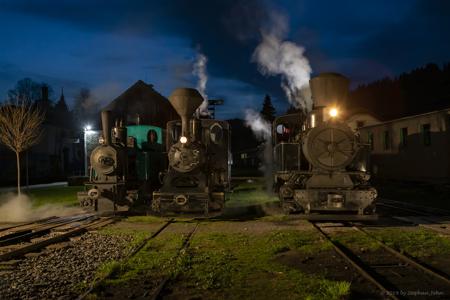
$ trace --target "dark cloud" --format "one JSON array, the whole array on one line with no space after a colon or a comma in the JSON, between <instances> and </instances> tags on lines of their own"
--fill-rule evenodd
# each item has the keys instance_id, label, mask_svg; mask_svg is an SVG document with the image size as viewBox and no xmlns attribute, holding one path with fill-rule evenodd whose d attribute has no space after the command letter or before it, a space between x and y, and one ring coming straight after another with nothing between
<instances>
[{"instance_id":1,"label":"dark cloud","mask_svg":"<svg viewBox=\"0 0 450 300\"><path fill-rule=\"evenodd\" d=\"M226 80L243 83L230 86L231 91L222 94L233 95L263 92L271 93L278 104L284 102L284 95L279 85L279 78L262 76L257 70L257 66L249 61L260 39L260 29L268 27L272 10L280 11L290 18L290 39L306 47L306 56L310 59L314 72L335 71L344 73L357 83L365 82L389 75L394 75L430 61L440 63L449 60L450 46L450 1L432 0L327 1L267 0L220 0L202 1L198 0L152 1L139 0L133 1L97 1L8 1L0 0L0 11L28 15L70 25L88 32L102 32L125 36L133 36L149 40L168 36L186 38L194 49L198 49L208 57L208 72L212 77L225 79L216 88L227 89ZM179 83L188 83L190 74L189 63L175 62L171 70L162 69L155 63L146 62L142 68L154 72L170 72ZM124 63L131 58L109 51L102 59L105 63L118 64ZM90 56L88 51L74 52L73 56Z\"/></svg>"}]
</instances>

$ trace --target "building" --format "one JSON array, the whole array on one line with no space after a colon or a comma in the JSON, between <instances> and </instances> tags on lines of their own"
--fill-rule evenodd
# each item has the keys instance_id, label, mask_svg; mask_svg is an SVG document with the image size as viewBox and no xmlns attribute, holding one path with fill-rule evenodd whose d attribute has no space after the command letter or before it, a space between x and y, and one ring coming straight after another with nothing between
<instances>
[{"instance_id":1,"label":"building","mask_svg":"<svg viewBox=\"0 0 450 300\"><path fill-rule=\"evenodd\" d=\"M141 80L138 81L113 100L105 107L101 110L111 110L112 120L121 119L127 124L143 124L156 126L165 128L168 121L179 119L179 116L167 99L156 91L151 84L147 84Z\"/></svg>"},{"instance_id":2,"label":"building","mask_svg":"<svg viewBox=\"0 0 450 300\"><path fill-rule=\"evenodd\" d=\"M450 183L450 108L417 115L415 115L361 127L360 129L361 141L369 143L372 150L371 157L372 174L377 178L407 181L417 181L435 183Z\"/></svg>"}]
</instances>

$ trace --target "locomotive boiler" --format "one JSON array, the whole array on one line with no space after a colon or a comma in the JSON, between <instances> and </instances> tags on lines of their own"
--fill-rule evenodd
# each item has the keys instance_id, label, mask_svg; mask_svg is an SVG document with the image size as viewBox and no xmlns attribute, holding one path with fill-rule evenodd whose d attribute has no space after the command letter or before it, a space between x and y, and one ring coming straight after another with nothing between
<instances>
[{"instance_id":1,"label":"locomotive boiler","mask_svg":"<svg viewBox=\"0 0 450 300\"><path fill-rule=\"evenodd\" d=\"M163 130L159 127L147 125L133 125L125 126L122 121L116 120L115 125L111 126L111 111L102 111L101 115L102 123L102 136L97 147L92 152L90 156L89 181L85 185L85 192L78 192L78 199L81 206L86 209L103 213L129 210L131 207L144 206L150 205L153 190L160 187L159 174L166 166L163 151Z\"/></svg>"},{"instance_id":2,"label":"locomotive boiler","mask_svg":"<svg viewBox=\"0 0 450 300\"><path fill-rule=\"evenodd\" d=\"M283 208L286 213L300 212L306 214L313 212L328 213L373 214L375 210L374 201L377 195L376 191L369 183L370 175L367 171L368 167L369 147L360 141L358 132L354 132L346 123L344 118L345 102L348 92L349 80L340 74L332 73L325 73L311 79L310 84L314 104L312 112L306 114L300 113L281 116L274 121L273 128L274 159L275 163L274 180L275 189L279 196Z\"/></svg>"},{"instance_id":3,"label":"locomotive boiler","mask_svg":"<svg viewBox=\"0 0 450 300\"><path fill-rule=\"evenodd\" d=\"M168 122L166 132L167 132L166 145L169 164L167 171L163 175L163 180L161 188L153 193L152 209L155 213L163 215L172 214L183 214L206 216L210 217L220 214L223 210L226 193L229 189L230 179L230 130L227 122L211 119L204 119L193 116L196 110L204 100L197 90L188 88L179 88L174 91L168 99L181 118L181 123L179 120Z\"/></svg>"}]
</instances>

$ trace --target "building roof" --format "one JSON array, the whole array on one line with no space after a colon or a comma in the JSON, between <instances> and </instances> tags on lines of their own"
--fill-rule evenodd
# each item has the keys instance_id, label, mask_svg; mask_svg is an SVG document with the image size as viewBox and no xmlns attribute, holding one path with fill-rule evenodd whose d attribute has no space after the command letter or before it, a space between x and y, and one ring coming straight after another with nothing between
<instances>
[{"instance_id":1,"label":"building roof","mask_svg":"<svg viewBox=\"0 0 450 300\"><path fill-rule=\"evenodd\" d=\"M120 118L127 122L127 124L137 124L139 119L139 124L143 124L157 126L165 128L168 121L179 119L178 115L167 99L156 91L153 87L153 85L147 84L141 80L139 80L125 91L108 105L102 109L105 110L110 110L113 120Z\"/></svg>"},{"instance_id":2,"label":"building roof","mask_svg":"<svg viewBox=\"0 0 450 300\"><path fill-rule=\"evenodd\" d=\"M431 115L439 113L446 113L450 115L450 106L449 108L438 110L433 111L420 114L407 116L399 118L388 120L390 121L379 122L381 123L371 125L363 126L365 128L372 127L376 127L376 126L385 124L394 123L394 122L406 120L424 116Z\"/></svg>"}]
</instances>

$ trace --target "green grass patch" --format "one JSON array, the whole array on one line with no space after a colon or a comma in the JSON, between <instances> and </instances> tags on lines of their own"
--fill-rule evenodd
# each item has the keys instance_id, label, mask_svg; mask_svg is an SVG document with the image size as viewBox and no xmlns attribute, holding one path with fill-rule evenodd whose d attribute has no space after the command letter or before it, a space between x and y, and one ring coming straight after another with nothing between
<instances>
[{"instance_id":1,"label":"green grass patch","mask_svg":"<svg viewBox=\"0 0 450 300\"><path fill-rule=\"evenodd\" d=\"M373 251L377 250L380 246L378 242L372 238L363 233L355 231L347 232L342 232L338 233L332 237L333 240L338 242L346 246L360 250L369 250Z\"/></svg>"},{"instance_id":2,"label":"green grass patch","mask_svg":"<svg viewBox=\"0 0 450 300\"><path fill-rule=\"evenodd\" d=\"M145 247L129 260L117 265L104 266L99 272L101 274L107 271L111 272L109 276L102 284L106 285L119 285L132 280L135 280L144 275L148 278L158 278L161 276L169 276L178 272L179 268L177 263L173 263L173 260L182 244L183 239L181 235L177 234L167 234L164 239L157 238L148 243Z\"/></svg>"},{"instance_id":3,"label":"green grass patch","mask_svg":"<svg viewBox=\"0 0 450 300\"><path fill-rule=\"evenodd\" d=\"M126 222L135 223L160 223L166 221L168 219L155 216L132 216L125 219Z\"/></svg>"},{"instance_id":4,"label":"green grass patch","mask_svg":"<svg viewBox=\"0 0 450 300\"><path fill-rule=\"evenodd\" d=\"M318 240L316 232L280 231L265 235L206 233L197 234L191 244L189 257L182 267L182 276L179 282L186 290L193 290L193 295L200 290L209 298L259 299L340 299L350 293L350 283L331 281L321 277L309 276L296 269L277 263L274 259L277 254L290 250L296 250L302 252L313 252L328 248L328 244Z\"/></svg>"},{"instance_id":5,"label":"green grass patch","mask_svg":"<svg viewBox=\"0 0 450 300\"><path fill-rule=\"evenodd\" d=\"M278 263L275 259L278 254L290 250L295 250L301 253L312 253L331 248L329 244L318 239L315 231L283 230L270 233L257 235L237 233L198 232L194 237L188 250L181 255L177 255L184 238L180 233L173 233L167 232L151 241L131 259L123 263L111 262L103 265L98 271L98 276L109 276L101 285L108 286L126 286L130 283L145 278L150 281L159 282L162 277L168 276L176 280L175 289L180 289L188 295L200 295L204 299L230 298L235 299L342 299L350 293L350 283L342 281L332 281L319 276L306 275L298 269ZM107 234L113 234L106 229L101 231Z\"/></svg>"},{"instance_id":6,"label":"green grass patch","mask_svg":"<svg viewBox=\"0 0 450 300\"><path fill-rule=\"evenodd\" d=\"M257 179L250 182L243 182L233 189L233 193L230 195L229 199L226 203L226 207L242 207L254 205L261 205L278 201L278 197L270 193L267 189L264 179Z\"/></svg>"},{"instance_id":7,"label":"green grass patch","mask_svg":"<svg viewBox=\"0 0 450 300\"><path fill-rule=\"evenodd\" d=\"M48 204L56 204L68 206L75 206L79 205L77 198L77 192L85 190L83 186L58 186L56 187L49 187L36 189L24 190L24 193L30 197L32 201L33 206L37 207Z\"/></svg>"},{"instance_id":8,"label":"green grass patch","mask_svg":"<svg viewBox=\"0 0 450 300\"><path fill-rule=\"evenodd\" d=\"M450 239L441 236L428 230L421 228L412 231L392 228L386 229L372 231L380 240L382 240L388 245L402 252L402 251L414 257L422 258L437 255L447 256L450 255Z\"/></svg>"}]
</instances>

